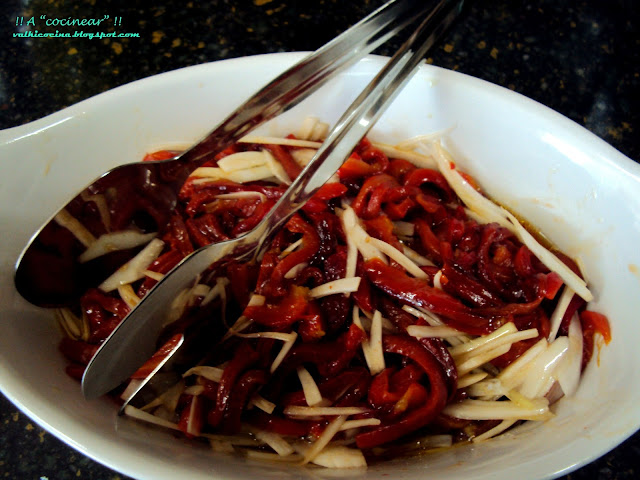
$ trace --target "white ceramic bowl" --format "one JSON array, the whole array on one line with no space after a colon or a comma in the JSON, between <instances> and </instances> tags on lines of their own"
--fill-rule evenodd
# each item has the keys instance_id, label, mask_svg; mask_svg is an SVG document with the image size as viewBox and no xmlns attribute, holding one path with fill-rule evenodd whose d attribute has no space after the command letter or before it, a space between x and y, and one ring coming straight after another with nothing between
<instances>
[{"instance_id":1,"label":"white ceramic bowl","mask_svg":"<svg viewBox=\"0 0 640 480\"><path fill-rule=\"evenodd\" d=\"M462 167L472 173L493 197L512 207L548 235L561 249L581 260L595 296L593 308L609 315L614 339L588 367L576 397L561 401L556 418L536 428L525 428L506 438L370 467L366 472L343 472L339 475L371 479L391 478L412 480L425 477L455 479L543 479L566 473L598 457L631 435L640 425L640 348L640 322L636 321L640 306L640 166L579 126L551 110L510 91L464 75L425 65L374 129L372 137L392 142L451 127L450 146ZM114 165L140 159L144 153L167 145L188 144L198 139L253 91L300 58L302 54L278 54L230 60L183 69L129 84L95 97L30 124L0 132L0 221L3 226L0 283L0 385L4 394L43 427L83 453L116 470L135 478L166 479L306 478L335 476L336 472L267 466L218 455L165 435L115 421L116 407L108 400L84 401L77 383L66 376L57 345L60 337L50 312L28 305L15 291L12 278L14 262L33 231L72 195L96 176ZM333 122L382 64L383 59L371 56L301 105L261 130L284 133L295 130L303 116L311 114Z\"/></svg>"}]
</instances>

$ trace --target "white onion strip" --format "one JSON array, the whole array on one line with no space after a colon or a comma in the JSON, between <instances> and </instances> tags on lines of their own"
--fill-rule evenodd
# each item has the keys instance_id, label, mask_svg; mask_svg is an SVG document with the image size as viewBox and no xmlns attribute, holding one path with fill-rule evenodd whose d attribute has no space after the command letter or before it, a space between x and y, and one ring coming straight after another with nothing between
<instances>
[{"instance_id":1,"label":"white onion strip","mask_svg":"<svg viewBox=\"0 0 640 480\"><path fill-rule=\"evenodd\" d=\"M230 281L227 277L220 277L216 279L216 283L202 299L201 306L205 306L215 299L220 297L224 303L226 300L226 286L229 285Z\"/></svg>"},{"instance_id":2,"label":"white onion strip","mask_svg":"<svg viewBox=\"0 0 640 480\"><path fill-rule=\"evenodd\" d=\"M569 343L569 349L566 357L558 367L555 374L564 394L571 397L577 389L580 381L583 350L583 340L582 329L578 315L574 314L570 322L568 335Z\"/></svg>"},{"instance_id":3,"label":"white onion strip","mask_svg":"<svg viewBox=\"0 0 640 480\"><path fill-rule=\"evenodd\" d=\"M474 385L483 380L489 375L485 372L480 372L476 373L472 373L462 376L458 380L458 389L465 388Z\"/></svg>"},{"instance_id":4,"label":"white onion strip","mask_svg":"<svg viewBox=\"0 0 640 480\"><path fill-rule=\"evenodd\" d=\"M407 257L418 266L434 266L434 263L427 258L419 254L410 248L403 244L403 254Z\"/></svg>"},{"instance_id":5,"label":"white onion strip","mask_svg":"<svg viewBox=\"0 0 640 480\"><path fill-rule=\"evenodd\" d=\"M370 339L366 338L362 340L361 345L366 364L371 372L375 371L377 369L373 351L369 340ZM363 325L361 321L360 314L360 310L358 306L354 304L352 312L352 323L358 327L365 332L367 332Z\"/></svg>"},{"instance_id":6,"label":"white onion strip","mask_svg":"<svg viewBox=\"0 0 640 480\"><path fill-rule=\"evenodd\" d=\"M124 285L118 285L117 289L120 296L131 309L135 308L141 299L135 292L130 284L126 284Z\"/></svg>"},{"instance_id":7,"label":"white onion strip","mask_svg":"<svg viewBox=\"0 0 640 480\"><path fill-rule=\"evenodd\" d=\"M266 444L274 450L278 455L285 456L292 454L296 451L294 449L282 436L272 432L257 430L253 432L256 438Z\"/></svg>"},{"instance_id":8,"label":"white onion strip","mask_svg":"<svg viewBox=\"0 0 640 480\"><path fill-rule=\"evenodd\" d=\"M538 399L533 408L524 408L509 400L499 401L489 401L469 399L465 399L460 402L448 405L443 411L445 414L455 418L470 420L490 420L505 419L538 420L547 417L549 412L547 402Z\"/></svg>"},{"instance_id":9,"label":"white onion strip","mask_svg":"<svg viewBox=\"0 0 640 480\"><path fill-rule=\"evenodd\" d=\"M311 460L313 464L327 468L338 469L349 469L352 471L359 468L366 468L366 460L362 452L356 448L350 448L345 445L328 445Z\"/></svg>"},{"instance_id":10,"label":"white onion strip","mask_svg":"<svg viewBox=\"0 0 640 480\"><path fill-rule=\"evenodd\" d=\"M245 456L249 459L253 459L264 462L265 461L273 462L292 463L292 464L301 462L303 457L299 454L294 453L286 456L284 456L274 453L258 450L253 450L249 449L244 452Z\"/></svg>"},{"instance_id":11,"label":"white onion strip","mask_svg":"<svg viewBox=\"0 0 640 480\"><path fill-rule=\"evenodd\" d=\"M499 398L507 394L510 390L504 386L500 380L495 378L490 378L468 386L467 393L473 397L492 397Z\"/></svg>"},{"instance_id":12,"label":"white onion strip","mask_svg":"<svg viewBox=\"0 0 640 480\"><path fill-rule=\"evenodd\" d=\"M530 398L545 395L550 388L554 381L551 377L555 369L560 363L569 350L569 341L567 337L559 337L547 347L545 351L538 355L528 368L528 372L519 391L525 396Z\"/></svg>"},{"instance_id":13,"label":"white onion strip","mask_svg":"<svg viewBox=\"0 0 640 480\"><path fill-rule=\"evenodd\" d=\"M215 167L199 167L192 174L192 176L199 177L193 181L197 183L207 183L222 179L226 179L238 183L246 183L254 181L265 180L271 178L273 175L272 170L266 165L263 165L255 167L239 170L235 170L230 172L226 172L219 168Z\"/></svg>"},{"instance_id":14,"label":"white onion strip","mask_svg":"<svg viewBox=\"0 0 640 480\"><path fill-rule=\"evenodd\" d=\"M197 396L191 399L189 414L187 422L187 434L197 436L200 434L200 430L196 430L197 421L196 423L196 416L199 409L199 405L202 401L201 397Z\"/></svg>"},{"instance_id":15,"label":"white onion strip","mask_svg":"<svg viewBox=\"0 0 640 480\"><path fill-rule=\"evenodd\" d=\"M443 338L459 336L461 332L453 328L446 326L433 326L415 325L411 325L407 327L407 333L412 336L418 338Z\"/></svg>"},{"instance_id":16,"label":"white onion strip","mask_svg":"<svg viewBox=\"0 0 640 480\"><path fill-rule=\"evenodd\" d=\"M310 373L303 366L297 367L297 373L301 384L303 389L304 396L308 406L316 406L321 403L323 399L320 391L316 383Z\"/></svg>"},{"instance_id":17,"label":"white onion strip","mask_svg":"<svg viewBox=\"0 0 640 480\"><path fill-rule=\"evenodd\" d=\"M372 375L376 375L383 371L386 367L382 343L382 316L380 311L376 310L373 315L371 323L371 327L368 342L371 352L371 362L369 366Z\"/></svg>"},{"instance_id":18,"label":"white onion strip","mask_svg":"<svg viewBox=\"0 0 640 480\"><path fill-rule=\"evenodd\" d=\"M336 417L325 429L318 439L304 455L303 464L313 461L318 454L326 447L345 422L348 416L340 414Z\"/></svg>"},{"instance_id":19,"label":"white onion strip","mask_svg":"<svg viewBox=\"0 0 640 480\"><path fill-rule=\"evenodd\" d=\"M87 248L97 240L94 235L89 232L83 224L74 217L66 210L62 209L54 218L57 224L67 229Z\"/></svg>"},{"instance_id":20,"label":"white onion strip","mask_svg":"<svg viewBox=\"0 0 640 480\"><path fill-rule=\"evenodd\" d=\"M561 261L550 251L541 245L519 222L511 213L505 210L505 214L514 226L516 235L544 265L559 275L565 283L587 302L593 301L593 295L587 287L586 282L570 269L565 263Z\"/></svg>"},{"instance_id":21,"label":"white onion strip","mask_svg":"<svg viewBox=\"0 0 640 480\"><path fill-rule=\"evenodd\" d=\"M257 394L254 394L250 401L250 406L254 406L268 414L272 414L276 407L276 404L272 402Z\"/></svg>"},{"instance_id":22,"label":"white onion strip","mask_svg":"<svg viewBox=\"0 0 640 480\"><path fill-rule=\"evenodd\" d=\"M288 271L285 273L284 278L287 279L293 279L308 266L308 262L303 262L294 266Z\"/></svg>"},{"instance_id":23,"label":"white onion strip","mask_svg":"<svg viewBox=\"0 0 640 480\"><path fill-rule=\"evenodd\" d=\"M461 362L465 360L484 353L490 350L506 345L510 347L513 343L538 337L538 332L536 328L528 329L527 330L519 331L502 336L484 344L476 348L471 352L455 357L457 362Z\"/></svg>"},{"instance_id":24,"label":"white onion strip","mask_svg":"<svg viewBox=\"0 0 640 480\"><path fill-rule=\"evenodd\" d=\"M376 142L372 144L390 158L407 160L420 168L436 168L436 164L433 157L424 155L414 151L400 148L400 144L396 146Z\"/></svg>"},{"instance_id":25,"label":"white onion strip","mask_svg":"<svg viewBox=\"0 0 640 480\"><path fill-rule=\"evenodd\" d=\"M550 331L547 339L551 343L556 337L567 309L575 293L569 286L565 286L550 319Z\"/></svg>"},{"instance_id":26,"label":"white onion strip","mask_svg":"<svg viewBox=\"0 0 640 480\"><path fill-rule=\"evenodd\" d=\"M102 222L107 232L111 231L111 220L109 208L107 204L106 199L104 194L88 194L86 190L81 193L81 198L86 202L93 202L96 206Z\"/></svg>"},{"instance_id":27,"label":"white onion strip","mask_svg":"<svg viewBox=\"0 0 640 480\"><path fill-rule=\"evenodd\" d=\"M368 241L375 247L390 258L397 262L399 264L412 275L417 278L428 278L428 275L423 271L408 257L396 248L388 243L370 236Z\"/></svg>"},{"instance_id":28,"label":"white onion strip","mask_svg":"<svg viewBox=\"0 0 640 480\"><path fill-rule=\"evenodd\" d=\"M424 309L420 309L412 307L406 305L401 308L405 311L416 317L421 318L426 321L429 325L434 326L444 326L444 322L435 314L431 312ZM460 345L469 341L470 337L465 334L461 333L455 337L447 337L446 340L450 345L455 346Z\"/></svg>"},{"instance_id":29,"label":"white onion strip","mask_svg":"<svg viewBox=\"0 0 640 480\"><path fill-rule=\"evenodd\" d=\"M291 341L296 339L297 334L294 332L289 333L270 331L264 331L262 332L258 332L246 334L236 333L235 335L242 338L266 338L278 340L285 342Z\"/></svg>"},{"instance_id":30,"label":"white onion strip","mask_svg":"<svg viewBox=\"0 0 640 480\"><path fill-rule=\"evenodd\" d=\"M172 386L142 408L140 410L148 411L156 407L163 405L169 413L174 413L177 407L180 398L183 393L188 393L185 387L185 383L181 380ZM124 392L120 398L128 398L131 394L125 395ZM135 388L139 387L139 383ZM199 385L198 387L204 388Z\"/></svg>"},{"instance_id":31,"label":"white onion strip","mask_svg":"<svg viewBox=\"0 0 640 480\"><path fill-rule=\"evenodd\" d=\"M298 248L303 243L303 239L301 238L296 241L285 248L280 254L280 258L284 258L284 257Z\"/></svg>"},{"instance_id":32,"label":"white onion strip","mask_svg":"<svg viewBox=\"0 0 640 480\"><path fill-rule=\"evenodd\" d=\"M304 140L267 136L246 136L241 138L238 142L241 143L262 144L287 146L309 148L319 149L323 142Z\"/></svg>"},{"instance_id":33,"label":"white onion strip","mask_svg":"<svg viewBox=\"0 0 640 480\"><path fill-rule=\"evenodd\" d=\"M344 423L340 429L342 431L359 428L370 426L377 426L381 424L381 420L376 418L365 418L367 419L352 420L348 420Z\"/></svg>"},{"instance_id":34,"label":"white onion strip","mask_svg":"<svg viewBox=\"0 0 640 480\"><path fill-rule=\"evenodd\" d=\"M507 389L513 389L518 387L524 380L524 376L529 366L535 359L539 355L547 349L548 342L543 338L531 347L523 354L507 367L498 375L498 379L503 383Z\"/></svg>"},{"instance_id":35,"label":"white onion strip","mask_svg":"<svg viewBox=\"0 0 640 480\"><path fill-rule=\"evenodd\" d=\"M441 280L443 275L442 270L438 270L436 274L434 275L433 284L434 288L436 288L440 290L443 290Z\"/></svg>"},{"instance_id":36,"label":"white onion strip","mask_svg":"<svg viewBox=\"0 0 640 480\"><path fill-rule=\"evenodd\" d=\"M147 269L143 271L144 275L154 280L159 281L163 279L165 275L159 272L156 272Z\"/></svg>"},{"instance_id":37,"label":"white onion strip","mask_svg":"<svg viewBox=\"0 0 640 480\"><path fill-rule=\"evenodd\" d=\"M482 434L472 438L472 442L477 443L491 438L502 433L515 424L518 420L503 420L500 424L487 431Z\"/></svg>"},{"instance_id":38,"label":"white onion strip","mask_svg":"<svg viewBox=\"0 0 640 480\"><path fill-rule=\"evenodd\" d=\"M297 338L297 333L292 331L291 336L292 334L291 340L285 341L280 351L274 360L270 368L270 373L274 372L282 362L290 350L293 346Z\"/></svg>"},{"instance_id":39,"label":"white onion strip","mask_svg":"<svg viewBox=\"0 0 640 480\"><path fill-rule=\"evenodd\" d=\"M130 417L139 420L143 421L174 430L178 430L178 426L174 423L159 417L143 411L130 405L126 405L124 409L124 413Z\"/></svg>"},{"instance_id":40,"label":"white onion strip","mask_svg":"<svg viewBox=\"0 0 640 480\"><path fill-rule=\"evenodd\" d=\"M224 370L221 368L209 366L196 366L186 371L182 376L185 377L193 375L197 375L207 379L214 382L219 383L221 380Z\"/></svg>"},{"instance_id":41,"label":"white onion strip","mask_svg":"<svg viewBox=\"0 0 640 480\"><path fill-rule=\"evenodd\" d=\"M246 151L232 154L220 159L217 163L218 168L223 172L228 173L236 171L249 169L262 166L267 163L267 158L262 151ZM213 171L211 170L203 170L197 169L196 172L202 172Z\"/></svg>"},{"instance_id":42,"label":"white onion strip","mask_svg":"<svg viewBox=\"0 0 640 480\"><path fill-rule=\"evenodd\" d=\"M134 282L144 277L144 271L148 269L149 265L158 257L164 247L164 243L155 237L151 242L133 258L122 266L102 283L98 287L105 292L109 292L114 290L120 285Z\"/></svg>"},{"instance_id":43,"label":"white onion strip","mask_svg":"<svg viewBox=\"0 0 640 480\"><path fill-rule=\"evenodd\" d=\"M231 199L244 199L249 198L256 197L262 201L266 201L267 197L262 192L254 191L236 191L238 192L233 192L222 194L216 195L215 199L220 199L224 200Z\"/></svg>"},{"instance_id":44,"label":"white onion strip","mask_svg":"<svg viewBox=\"0 0 640 480\"><path fill-rule=\"evenodd\" d=\"M400 236L408 237L412 237L415 233L415 226L412 222L402 221L398 220L393 222L393 233Z\"/></svg>"},{"instance_id":45,"label":"white onion strip","mask_svg":"<svg viewBox=\"0 0 640 480\"><path fill-rule=\"evenodd\" d=\"M475 339L455 347L450 350L451 355L456 356L471 352L474 350L492 342L506 335L516 333L518 330L512 322L509 322L493 332L487 335L478 337Z\"/></svg>"},{"instance_id":46,"label":"white onion strip","mask_svg":"<svg viewBox=\"0 0 640 480\"><path fill-rule=\"evenodd\" d=\"M463 375L508 352L511 348L511 344L507 344L505 345L500 345L482 352L470 357L466 357L461 361L456 360L456 365L459 375Z\"/></svg>"},{"instance_id":47,"label":"white onion strip","mask_svg":"<svg viewBox=\"0 0 640 480\"><path fill-rule=\"evenodd\" d=\"M290 405L284 408L283 413L289 416L301 417L332 416L355 415L367 412L367 409L363 407L318 407L304 406Z\"/></svg>"},{"instance_id":48,"label":"white onion strip","mask_svg":"<svg viewBox=\"0 0 640 480\"><path fill-rule=\"evenodd\" d=\"M273 176L283 185L287 185L291 184L291 180L281 164L277 161L269 151L265 150L262 152L266 159L266 164L271 171Z\"/></svg>"},{"instance_id":49,"label":"white onion strip","mask_svg":"<svg viewBox=\"0 0 640 480\"><path fill-rule=\"evenodd\" d=\"M84 263L112 252L134 248L146 244L156 237L158 233L149 233L145 234L137 231L126 230L123 231L108 233L102 235L89 246L78 258L79 263Z\"/></svg>"},{"instance_id":50,"label":"white onion strip","mask_svg":"<svg viewBox=\"0 0 640 480\"><path fill-rule=\"evenodd\" d=\"M358 291L361 277L352 277L350 278L345 278L332 281L325 283L314 288L310 292L310 296L313 298L321 298L330 295L341 293L350 293Z\"/></svg>"},{"instance_id":51,"label":"white onion strip","mask_svg":"<svg viewBox=\"0 0 640 480\"><path fill-rule=\"evenodd\" d=\"M370 237L361 225L359 220L356 215L354 210L349 206L345 205L340 215L342 225L347 239L351 239L359 252L365 261L376 258L386 261L383 254L379 249L372 245L371 241L372 237Z\"/></svg>"}]
</instances>

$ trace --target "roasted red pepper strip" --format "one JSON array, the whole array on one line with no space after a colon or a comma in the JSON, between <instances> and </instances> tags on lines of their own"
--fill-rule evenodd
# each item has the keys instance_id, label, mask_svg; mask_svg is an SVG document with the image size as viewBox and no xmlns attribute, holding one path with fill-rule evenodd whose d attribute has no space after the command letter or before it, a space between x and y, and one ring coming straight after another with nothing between
<instances>
[{"instance_id":1,"label":"roasted red pepper strip","mask_svg":"<svg viewBox=\"0 0 640 480\"><path fill-rule=\"evenodd\" d=\"M390 377L394 370L393 368L387 368L375 376L370 386L368 394L368 401L371 406L377 409L387 404L394 403L398 400L401 394L397 392L393 393L389 391L389 387Z\"/></svg>"},{"instance_id":2,"label":"roasted red pepper strip","mask_svg":"<svg viewBox=\"0 0 640 480\"><path fill-rule=\"evenodd\" d=\"M88 318L90 331L89 340L92 343L100 342L107 338L110 334L128 313L131 308L121 299L112 297L97 289L90 289L80 300L82 310Z\"/></svg>"},{"instance_id":3,"label":"roasted red pepper strip","mask_svg":"<svg viewBox=\"0 0 640 480\"><path fill-rule=\"evenodd\" d=\"M294 233L302 233L302 246L297 250L287 255L274 269L271 276L271 293L281 295L285 293L285 288L283 284L285 274L295 266L301 263L309 261L316 253L320 247L320 241L315 229L298 215L294 215L287 223L285 228Z\"/></svg>"},{"instance_id":4,"label":"roasted red pepper strip","mask_svg":"<svg viewBox=\"0 0 640 480\"><path fill-rule=\"evenodd\" d=\"M411 383L402 395L398 400L393 407L392 414L395 417L424 404L429 395L425 387L418 383Z\"/></svg>"},{"instance_id":5,"label":"roasted red pepper strip","mask_svg":"<svg viewBox=\"0 0 640 480\"><path fill-rule=\"evenodd\" d=\"M247 369L259 360L259 354L244 341L234 353L234 358L227 364L222 375L218 388L216 406L209 412L207 420L211 426L217 427L221 422L230 402L231 394L237 378Z\"/></svg>"},{"instance_id":6,"label":"roasted red pepper strip","mask_svg":"<svg viewBox=\"0 0 640 480\"><path fill-rule=\"evenodd\" d=\"M150 265L149 270L160 273L165 274L178 264L182 260L183 256L176 250L171 250L161 255ZM144 296L158 281L147 276L143 281L137 293L140 297Z\"/></svg>"},{"instance_id":7,"label":"roasted red pepper strip","mask_svg":"<svg viewBox=\"0 0 640 480\"><path fill-rule=\"evenodd\" d=\"M440 364L445 375L447 385L450 395L448 400L451 401L454 395L456 394L458 386L458 371L454 360L442 339L434 338L421 338L420 342L434 357Z\"/></svg>"},{"instance_id":8,"label":"roasted red pepper strip","mask_svg":"<svg viewBox=\"0 0 640 480\"><path fill-rule=\"evenodd\" d=\"M443 316L443 320L452 327L464 332L475 335L484 335L496 329L493 323L494 318L486 318L477 315L470 309L453 297L439 289L430 286L425 280L410 277L404 272L385 264L379 259L373 259L365 262L365 270L368 278L374 285L386 293L398 299L403 303L426 309Z\"/></svg>"},{"instance_id":9,"label":"roasted red pepper strip","mask_svg":"<svg viewBox=\"0 0 640 480\"><path fill-rule=\"evenodd\" d=\"M161 150L151 153L149 153L144 156L142 161L157 161L170 159L175 157L181 152L172 150Z\"/></svg>"},{"instance_id":10,"label":"roasted red pepper strip","mask_svg":"<svg viewBox=\"0 0 640 480\"><path fill-rule=\"evenodd\" d=\"M194 438L200 435L201 432L204 425L204 413L203 400L198 396L191 396L185 408L182 410L178 424L178 429L182 431L188 438Z\"/></svg>"},{"instance_id":11,"label":"roasted red pepper strip","mask_svg":"<svg viewBox=\"0 0 640 480\"><path fill-rule=\"evenodd\" d=\"M280 145L270 145L272 144L264 146L282 166L291 181L293 180L299 175L302 170L302 168L295 160L286 148Z\"/></svg>"},{"instance_id":12,"label":"roasted red pepper strip","mask_svg":"<svg viewBox=\"0 0 640 480\"><path fill-rule=\"evenodd\" d=\"M258 273L257 269L246 263L233 262L227 265L227 271L230 281L231 292L236 302L242 307L248 304L252 289L255 284Z\"/></svg>"},{"instance_id":13,"label":"roasted red pepper strip","mask_svg":"<svg viewBox=\"0 0 640 480\"><path fill-rule=\"evenodd\" d=\"M81 299L81 304L86 305L90 303L97 303L101 308L119 318L122 319L129 313L130 307L121 299L112 297L97 289L89 289Z\"/></svg>"},{"instance_id":14,"label":"roasted red pepper strip","mask_svg":"<svg viewBox=\"0 0 640 480\"><path fill-rule=\"evenodd\" d=\"M361 342L364 337L364 332L358 327L352 324L349 329L335 341L317 344L299 344L293 347L289 354L279 369L280 375L284 375L294 370L300 365L307 363L315 365L322 377L329 377L338 374L346 368L357 352Z\"/></svg>"},{"instance_id":15,"label":"roasted red pepper strip","mask_svg":"<svg viewBox=\"0 0 640 480\"><path fill-rule=\"evenodd\" d=\"M446 262L442 269L442 273L446 280L442 282L443 289L447 292L474 306L482 307L489 306L498 306L504 303L499 297L481 283L475 279L452 266L450 262Z\"/></svg>"},{"instance_id":16,"label":"roasted red pepper strip","mask_svg":"<svg viewBox=\"0 0 640 480\"><path fill-rule=\"evenodd\" d=\"M175 334L148 360L130 377L133 379L144 379L173 351L183 338L183 334Z\"/></svg>"},{"instance_id":17,"label":"roasted red pepper strip","mask_svg":"<svg viewBox=\"0 0 640 480\"><path fill-rule=\"evenodd\" d=\"M371 284L368 278L364 274L364 268L360 262L358 262L358 266L356 271L357 275L361 277L361 280L357 291L352 295L359 308L367 312L373 313L375 309Z\"/></svg>"},{"instance_id":18,"label":"roasted red pepper strip","mask_svg":"<svg viewBox=\"0 0 640 480\"><path fill-rule=\"evenodd\" d=\"M389 174L400 181L398 182L404 183L405 176L417 168L415 165L408 161L403 159L391 159L387 172Z\"/></svg>"},{"instance_id":19,"label":"roasted red pepper strip","mask_svg":"<svg viewBox=\"0 0 640 480\"><path fill-rule=\"evenodd\" d=\"M253 212L245 218L239 221L234 227L232 231L232 236L236 237L254 228L264 217L274 205L275 201L268 199L265 201L259 202Z\"/></svg>"},{"instance_id":20,"label":"roasted red pepper strip","mask_svg":"<svg viewBox=\"0 0 640 480\"><path fill-rule=\"evenodd\" d=\"M391 176L384 174L380 174L368 178L362 186L357 196L353 201L351 206L360 218L369 219L377 217L380 214L383 203L390 191L399 186L398 182Z\"/></svg>"},{"instance_id":21,"label":"roasted red pepper strip","mask_svg":"<svg viewBox=\"0 0 640 480\"><path fill-rule=\"evenodd\" d=\"M363 221L364 222L367 232L372 236L392 245L399 250L402 251L402 246L397 237L393 232L394 226L392 222L387 215L381 214L373 219Z\"/></svg>"},{"instance_id":22,"label":"roasted red pepper strip","mask_svg":"<svg viewBox=\"0 0 640 480\"><path fill-rule=\"evenodd\" d=\"M383 339L383 348L386 353L398 354L407 357L417 364L427 374L429 381L429 390L427 400L420 406L410 411L398 420L388 424L384 424L368 432L362 433L356 436L356 442L359 448L367 449L393 441L430 423L444 408L449 395L443 372L439 363L432 354L428 351L416 340L410 337L391 335L385 335Z\"/></svg>"},{"instance_id":23,"label":"roasted red pepper strip","mask_svg":"<svg viewBox=\"0 0 640 480\"><path fill-rule=\"evenodd\" d=\"M592 357L594 346L594 337L595 333L599 333L603 338L605 343L608 344L611 340L611 335L610 326L607 318L605 315L592 311L586 310L580 313L580 317L583 333L583 341L584 345L583 350L582 369L584 369Z\"/></svg>"},{"instance_id":24,"label":"roasted red pepper strip","mask_svg":"<svg viewBox=\"0 0 640 480\"><path fill-rule=\"evenodd\" d=\"M240 430L242 413L247 403L255 392L263 385L267 383L269 376L264 370L254 369L244 373L234 385L229 404L223 420L223 432L227 434L235 434Z\"/></svg>"},{"instance_id":25,"label":"roasted red pepper strip","mask_svg":"<svg viewBox=\"0 0 640 480\"><path fill-rule=\"evenodd\" d=\"M243 315L257 323L277 330L281 330L289 326L302 318L308 308L307 290L301 287L293 286L289 294L276 304L269 303L258 306L249 306L244 310Z\"/></svg>"},{"instance_id":26,"label":"roasted red pepper strip","mask_svg":"<svg viewBox=\"0 0 640 480\"><path fill-rule=\"evenodd\" d=\"M326 333L326 329L325 322L319 307L316 303L309 303L308 308L309 312L305 315L301 317L298 332L301 337L303 342L307 343L317 341L323 338Z\"/></svg>"},{"instance_id":27,"label":"roasted red pepper strip","mask_svg":"<svg viewBox=\"0 0 640 480\"><path fill-rule=\"evenodd\" d=\"M365 161L362 158L357 152L353 152L340 168L337 173L341 179L348 179L361 178L376 174L380 171L377 167L369 164Z\"/></svg>"},{"instance_id":28,"label":"roasted red pepper strip","mask_svg":"<svg viewBox=\"0 0 640 480\"><path fill-rule=\"evenodd\" d=\"M99 347L99 345L93 345L85 342L74 340L64 336L59 346L61 352L68 360L81 365L86 366L94 355Z\"/></svg>"},{"instance_id":29,"label":"roasted red pepper strip","mask_svg":"<svg viewBox=\"0 0 640 480\"><path fill-rule=\"evenodd\" d=\"M363 367L356 367L344 371L323 381L318 383L318 387L323 397L335 402L343 399L342 395L350 389L360 383L363 378L368 385L370 377L369 371ZM306 405L306 398L302 389L284 396L281 401L282 405L286 406L293 405Z\"/></svg>"},{"instance_id":30,"label":"roasted red pepper strip","mask_svg":"<svg viewBox=\"0 0 640 480\"><path fill-rule=\"evenodd\" d=\"M562 335L568 335L568 331L569 325L574 314L585 306L586 302L578 295L574 294L567 308L563 317L561 325L558 332Z\"/></svg>"},{"instance_id":31,"label":"roasted red pepper strip","mask_svg":"<svg viewBox=\"0 0 640 480\"><path fill-rule=\"evenodd\" d=\"M439 238L435 234L427 222L421 219L417 219L415 222L415 227L423 247L426 252L428 258L429 258L438 264L442 264L443 262L441 250L441 243Z\"/></svg>"},{"instance_id":32,"label":"roasted red pepper strip","mask_svg":"<svg viewBox=\"0 0 640 480\"><path fill-rule=\"evenodd\" d=\"M170 245L173 250L177 250L184 258L195 250L194 249L188 234L187 229L182 216L175 214L172 217L168 226L168 231L164 238L166 242Z\"/></svg>"},{"instance_id":33,"label":"roasted red pepper strip","mask_svg":"<svg viewBox=\"0 0 640 480\"><path fill-rule=\"evenodd\" d=\"M314 213L323 212L328 209L328 202L336 198L342 197L347 191L347 187L340 183L326 183L314 194L312 198L307 201L303 207L303 210L308 213Z\"/></svg>"},{"instance_id":34,"label":"roasted red pepper strip","mask_svg":"<svg viewBox=\"0 0 640 480\"><path fill-rule=\"evenodd\" d=\"M403 184L409 186L421 187L425 184L430 184L435 186L438 191L442 192L444 198L441 199L448 203L457 197L449 185L445 178L439 171L425 168L419 168L408 173L404 178Z\"/></svg>"}]
</instances>

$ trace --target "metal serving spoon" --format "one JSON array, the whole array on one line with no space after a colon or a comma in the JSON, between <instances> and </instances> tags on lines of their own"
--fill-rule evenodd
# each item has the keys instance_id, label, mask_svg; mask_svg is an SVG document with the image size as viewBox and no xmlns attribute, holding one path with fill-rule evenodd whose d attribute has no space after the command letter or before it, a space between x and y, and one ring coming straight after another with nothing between
<instances>
[{"instance_id":1,"label":"metal serving spoon","mask_svg":"<svg viewBox=\"0 0 640 480\"><path fill-rule=\"evenodd\" d=\"M337 170L415 72L435 40L454 20L461 8L462 0L442 0L431 3L430 12L409 38L346 111L316 154L270 211L254 229L241 237L203 247L187 257L158 283L125 318L101 346L86 368L82 383L82 391L86 398L93 398L109 392L136 371L157 349L156 343L166 321L166 313L178 293L191 285L196 277L209 267L213 269L231 260L252 260L260 257L278 228L292 216ZM137 391L145 385L143 381Z\"/></svg>"},{"instance_id":2,"label":"metal serving spoon","mask_svg":"<svg viewBox=\"0 0 640 480\"><path fill-rule=\"evenodd\" d=\"M15 282L18 292L28 301L38 306L57 307L73 304L88 287L95 286L111 272L100 271L95 265L87 266L77 260L84 247L65 232L61 236L59 231L64 229L64 217L69 217L68 211L93 211L95 217L100 218L92 199L98 193L103 193L109 198L110 218L127 219L114 226L116 231L130 226L132 220L146 227L146 231L157 231L157 227L165 225L176 205L179 190L191 172L253 129L296 105L323 85L331 78L371 52L417 18L421 17L438 2L410 0L392 0L279 76L239 107L202 140L176 158L164 161L135 163L119 166L102 175L71 200L35 233L19 258L16 267ZM153 205L153 218L141 211L122 212L131 207L129 200L134 194L144 206Z\"/></svg>"}]
</instances>

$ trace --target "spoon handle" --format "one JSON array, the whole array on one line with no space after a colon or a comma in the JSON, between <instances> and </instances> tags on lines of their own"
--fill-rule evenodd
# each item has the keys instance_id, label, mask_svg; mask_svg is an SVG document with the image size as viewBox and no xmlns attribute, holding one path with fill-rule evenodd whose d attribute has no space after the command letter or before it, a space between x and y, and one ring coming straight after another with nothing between
<instances>
[{"instance_id":1,"label":"spoon handle","mask_svg":"<svg viewBox=\"0 0 640 480\"><path fill-rule=\"evenodd\" d=\"M391 0L347 30L281 74L260 90L236 109L211 132L179 157L186 167L186 175L199 165L230 144L236 141L253 129L297 105L331 79L386 42L412 22L426 14L433 7L434 1L398 0Z\"/></svg>"}]
</instances>

